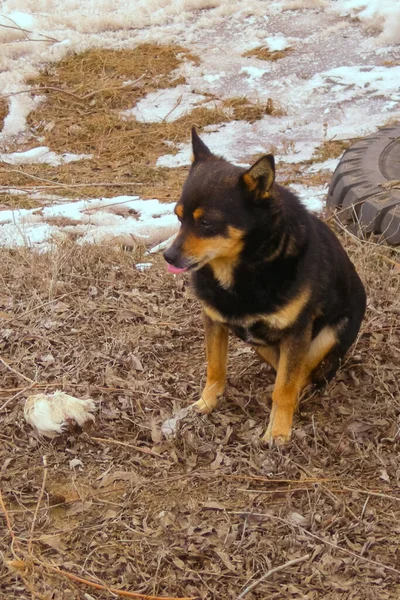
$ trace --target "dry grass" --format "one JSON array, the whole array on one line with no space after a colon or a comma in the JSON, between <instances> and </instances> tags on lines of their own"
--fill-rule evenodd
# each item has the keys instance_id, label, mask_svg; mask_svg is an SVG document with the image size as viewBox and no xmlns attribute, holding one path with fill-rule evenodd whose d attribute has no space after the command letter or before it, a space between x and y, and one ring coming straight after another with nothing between
<instances>
[{"instance_id":1,"label":"dry grass","mask_svg":"<svg viewBox=\"0 0 400 600\"><path fill-rule=\"evenodd\" d=\"M8 104L6 100L0 98L0 131L2 130L4 122L4 120L8 113Z\"/></svg>"},{"instance_id":2,"label":"dry grass","mask_svg":"<svg viewBox=\"0 0 400 600\"><path fill-rule=\"evenodd\" d=\"M0 192L0 210L7 209L28 209L35 208L43 206L43 201L36 200L22 194L11 194L7 193L1 194Z\"/></svg>"},{"instance_id":3,"label":"dry grass","mask_svg":"<svg viewBox=\"0 0 400 600\"><path fill-rule=\"evenodd\" d=\"M189 142L191 125L196 125L200 131L206 126L241 119L252 121L263 118L267 114L275 116L283 114L283 108L270 98L265 105L252 104L242 97L220 102L215 101L215 106L210 108L199 106L174 122L142 123L133 118L123 119L119 111L131 108L143 97L156 90L175 86L186 81L182 78L178 79L172 74L185 59L197 63L198 59L181 46L163 46L144 44L135 49L118 51L99 49L89 50L83 53L70 55L59 63L49 66L37 77L28 82L33 88L32 94L46 95L46 101L30 114L28 120L32 135L41 137L41 143L60 153L67 152L91 154L94 158L56 167L37 164L14 168L4 164L0 166L0 185L32 189L34 185L47 185L58 194L73 197L106 197L118 194L139 194L143 197L157 197L163 200L176 199L188 169L167 169L155 167L159 155L172 152L168 143ZM93 186L100 181L118 185L115 187ZM71 188L67 187L79 183L89 183L90 187ZM28 141L25 146L30 149L33 141ZM124 85L129 80L132 85Z\"/></svg>"},{"instance_id":4,"label":"dry grass","mask_svg":"<svg viewBox=\"0 0 400 600\"><path fill-rule=\"evenodd\" d=\"M276 61L285 57L289 55L293 50L293 48L289 47L279 51L272 51L266 47L262 46L246 52L243 56L251 58L256 58L260 60L267 61Z\"/></svg>"},{"instance_id":5,"label":"dry grass","mask_svg":"<svg viewBox=\"0 0 400 600\"><path fill-rule=\"evenodd\" d=\"M225 100L222 105L231 110L231 120L245 120L252 123L263 118L267 115L276 116L282 116L286 114L284 108L277 102L270 98L268 98L265 104L260 102L254 104L249 102L245 97L236 97Z\"/></svg>"},{"instance_id":6,"label":"dry grass","mask_svg":"<svg viewBox=\"0 0 400 600\"><path fill-rule=\"evenodd\" d=\"M242 589L274 567L310 553L309 561L287 567L259 584L245 597L252 600L292 598L343 600L392 600L400 595L400 574L375 563L398 569L398 523L400 518L398 453L400 357L398 253L386 247L354 239L346 232L341 238L367 286L369 303L361 334L343 369L325 391L308 392L297 415L292 443L285 448L269 450L258 445L267 420L273 375L246 346L232 339L227 390L219 411L209 417L187 416L174 440L164 440L159 430L163 420L198 398L205 372L202 328L198 306L191 296L186 278L168 276L160 256L150 271L141 274L133 264L142 257L111 248L64 246L51 255L1 250L0 335L1 358L0 437L1 490L15 542L3 527L0 550L6 562L0 565L0 596L23 599L56 597L61 600L111 597L106 591L96 591L54 572L54 566L116 588L163 596L236 599ZM100 406L93 431L80 434L74 431L53 442L38 441L23 419L21 406L31 384L24 377L34 381L38 390L62 389L78 397L94 397ZM160 457L138 452L128 445L154 450ZM47 475L44 487L43 455L47 455ZM74 457L82 461L82 466L69 467Z\"/></svg>"},{"instance_id":7,"label":"dry grass","mask_svg":"<svg viewBox=\"0 0 400 600\"><path fill-rule=\"evenodd\" d=\"M341 156L345 150L358 141L359 138L351 138L344 140L327 140L322 143L315 151L311 160L312 163L317 162L322 162L327 160L331 158L336 158Z\"/></svg>"}]
</instances>

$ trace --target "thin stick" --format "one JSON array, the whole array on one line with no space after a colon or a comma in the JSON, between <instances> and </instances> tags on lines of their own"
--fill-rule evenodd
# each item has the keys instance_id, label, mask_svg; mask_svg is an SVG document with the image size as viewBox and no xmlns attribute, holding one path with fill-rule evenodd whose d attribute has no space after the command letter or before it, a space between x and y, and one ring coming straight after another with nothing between
<instances>
[{"instance_id":1,"label":"thin stick","mask_svg":"<svg viewBox=\"0 0 400 600\"><path fill-rule=\"evenodd\" d=\"M266 477L260 476L254 476L223 474L216 474L216 476L225 478L245 480L266 482L277 483L294 483L298 484L309 483L318 483L336 481L340 478L321 479L315 478L311 478L302 480L296 479L271 479Z\"/></svg>"},{"instance_id":2,"label":"thin stick","mask_svg":"<svg viewBox=\"0 0 400 600\"><path fill-rule=\"evenodd\" d=\"M0 186L0 190L36 190L59 189L93 187L114 187L137 186L142 186L146 184L137 182L115 183L92 183L70 184L59 183L49 180L38 178L24 172L20 171L14 171L20 173L26 176L42 181L47 181L53 185L20 186L16 185Z\"/></svg>"},{"instance_id":3,"label":"thin stick","mask_svg":"<svg viewBox=\"0 0 400 600\"><path fill-rule=\"evenodd\" d=\"M367 490L349 488L343 486L343 490L345 490L349 492L365 494L369 496L373 496L382 498L387 499L394 500L400 502L400 497L397 497L392 495L388 495L383 493L375 492ZM340 492L341 490L334 490Z\"/></svg>"},{"instance_id":4,"label":"thin stick","mask_svg":"<svg viewBox=\"0 0 400 600\"><path fill-rule=\"evenodd\" d=\"M26 387L18 391L10 398L0 407L0 412L2 412L11 402L24 393L32 388L36 386L36 382L33 382L33 383Z\"/></svg>"},{"instance_id":5,"label":"thin stick","mask_svg":"<svg viewBox=\"0 0 400 600\"><path fill-rule=\"evenodd\" d=\"M43 467L44 467L42 484L38 500L31 525L30 531L30 535L28 545L28 552L30 556L32 553L32 547L34 531L37 518L40 506L43 498L47 476L47 458L45 454L42 458L43 462Z\"/></svg>"},{"instance_id":6,"label":"thin stick","mask_svg":"<svg viewBox=\"0 0 400 600\"><path fill-rule=\"evenodd\" d=\"M41 565L46 567L50 570L63 576L73 581L84 584L99 590L104 590L122 597L133 598L138 598L144 600L194 600L193 596L188 598L151 596L135 592L124 591L91 581L50 565L41 561L40 562Z\"/></svg>"},{"instance_id":7,"label":"thin stick","mask_svg":"<svg viewBox=\"0 0 400 600\"><path fill-rule=\"evenodd\" d=\"M109 438L100 438L91 436L90 439L99 442L104 443L108 443L122 446L130 448L142 453L166 460L166 458L159 454L145 447L139 447L135 445L130 444L126 442L119 441Z\"/></svg>"},{"instance_id":8,"label":"thin stick","mask_svg":"<svg viewBox=\"0 0 400 600\"><path fill-rule=\"evenodd\" d=\"M294 559L272 569L265 573L262 577L255 581L240 593L236 600L242 600L246 595L263 581L272 575L289 567L307 560L310 558L310 554L307 554L302 557Z\"/></svg>"},{"instance_id":9,"label":"thin stick","mask_svg":"<svg viewBox=\"0 0 400 600\"><path fill-rule=\"evenodd\" d=\"M118 183L107 182L103 183L87 183L69 184L58 182L41 177L31 174L19 169L3 169L0 173L13 173L21 175L38 181L42 181L53 185L49 186L33 186L36 188L62 187L68 188L91 187L97 187L101 186L106 187L118 187L126 185L143 185L145 184L136 182ZM16 186L19 189L32 189L32 186ZM15 186L9 185L10 186L0 186L1 189L11 189Z\"/></svg>"},{"instance_id":10,"label":"thin stick","mask_svg":"<svg viewBox=\"0 0 400 600\"><path fill-rule=\"evenodd\" d=\"M5 521L6 521L7 529L11 539L10 549L15 560L19 561L20 559L15 550L14 549L14 545L17 545L17 540L14 533L9 516L8 512L3 499L1 488L0 489L0 506L4 515Z\"/></svg>"},{"instance_id":11,"label":"thin stick","mask_svg":"<svg viewBox=\"0 0 400 600\"><path fill-rule=\"evenodd\" d=\"M50 86L33 88L18 91L14 92L4 95L0 96L0 99L5 99L12 96L25 93L39 93L45 91L54 91L62 93L71 97L81 102L90 98L99 93L105 91L125 89L129 89L137 83L144 78L147 73L144 73L137 79L129 84L119 86L102 88L88 93L82 96L79 96L76 94L60 88Z\"/></svg>"},{"instance_id":12,"label":"thin stick","mask_svg":"<svg viewBox=\"0 0 400 600\"><path fill-rule=\"evenodd\" d=\"M304 492L309 491L309 488L305 487L301 488L291 488L289 487L285 489L264 490L260 489L261 490L252 489L238 488L237 491L242 492L248 493L263 494L272 494L298 492Z\"/></svg>"},{"instance_id":13,"label":"thin stick","mask_svg":"<svg viewBox=\"0 0 400 600\"><path fill-rule=\"evenodd\" d=\"M27 381L32 384L35 384L35 381L34 381L28 377L19 372L12 367L0 356L0 362L8 369L16 375Z\"/></svg>"},{"instance_id":14,"label":"thin stick","mask_svg":"<svg viewBox=\"0 0 400 600\"><path fill-rule=\"evenodd\" d=\"M15 535L13 531L10 519L5 505L3 499L1 488L0 489L0 506L4 515L7 527L8 532L12 540L13 542L15 538Z\"/></svg>"},{"instance_id":15,"label":"thin stick","mask_svg":"<svg viewBox=\"0 0 400 600\"><path fill-rule=\"evenodd\" d=\"M32 41L27 34L33 34L42 36L48 40L54 42L60 42L57 39L49 36L48 35L35 32L26 29L19 26L17 22L7 15L4 14L4 13L0 13L2 17L7 19L14 24L12 25L14 26L9 26L2 24L1 27L6 28L15 29L20 31L25 34L25 38L29 41Z\"/></svg>"},{"instance_id":16,"label":"thin stick","mask_svg":"<svg viewBox=\"0 0 400 600\"><path fill-rule=\"evenodd\" d=\"M227 514L232 514L244 516L252 516L268 518L282 523L291 527L296 527L303 533L323 543L328 546L353 557L357 559L379 567L380 568L394 572L400 576L400 570L393 567L377 561L369 559L349 550L326 540L323 538L296 524L274 515L263 513L256 513L249 511L228 511Z\"/></svg>"},{"instance_id":17,"label":"thin stick","mask_svg":"<svg viewBox=\"0 0 400 600\"><path fill-rule=\"evenodd\" d=\"M52 300L48 301L35 306L27 311L21 314L15 315L12 319L8 321L8 323L12 323L14 321L18 319L22 319L23 318L29 314L37 310L61 300L66 297L72 294L66 293Z\"/></svg>"}]
</instances>

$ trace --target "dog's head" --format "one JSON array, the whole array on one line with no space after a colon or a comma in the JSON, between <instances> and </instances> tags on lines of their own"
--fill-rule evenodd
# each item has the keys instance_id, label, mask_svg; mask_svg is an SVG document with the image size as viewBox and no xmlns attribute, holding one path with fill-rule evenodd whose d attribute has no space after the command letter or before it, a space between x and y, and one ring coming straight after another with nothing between
<instances>
[{"instance_id":1,"label":"dog's head","mask_svg":"<svg viewBox=\"0 0 400 600\"><path fill-rule=\"evenodd\" d=\"M165 260L169 263L168 270L174 274L190 270L196 270L214 261L225 261L231 264L236 262L244 246L244 239L247 233L252 230L268 208L275 177L274 159L272 155L267 155L261 158L248 170L234 165L213 154L200 138L193 127L192 134L193 162L180 199L176 205L175 212L181 224L179 232L174 242L164 253Z\"/></svg>"}]
</instances>

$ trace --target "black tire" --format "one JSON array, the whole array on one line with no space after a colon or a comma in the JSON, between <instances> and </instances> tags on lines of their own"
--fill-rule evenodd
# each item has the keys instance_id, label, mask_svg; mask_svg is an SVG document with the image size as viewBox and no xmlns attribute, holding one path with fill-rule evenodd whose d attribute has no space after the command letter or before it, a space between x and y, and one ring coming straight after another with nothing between
<instances>
[{"instance_id":1,"label":"black tire","mask_svg":"<svg viewBox=\"0 0 400 600\"><path fill-rule=\"evenodd\" d=\"M373 232L384 237L388 243L393 245L400 244L400 126L383 128L359 141L345 151L333 175L328 193L327 206L332 210L336 210L341 221L356 231L361 229L363 233Z\"/></svg>"}]
</instances>

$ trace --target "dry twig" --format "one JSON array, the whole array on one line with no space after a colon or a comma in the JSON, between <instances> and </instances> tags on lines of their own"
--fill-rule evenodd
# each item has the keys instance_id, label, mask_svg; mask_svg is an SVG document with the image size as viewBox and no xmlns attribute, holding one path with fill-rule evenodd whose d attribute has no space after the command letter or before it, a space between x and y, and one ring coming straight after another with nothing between
<instances>
[{"instance_id":1,"label":"dry twig","mask_svg":"<svg viewBox=\"0 0 400 600\"><path fill-rule=\"evenodd\" d=\"M24 375L12 367L0 356L0 362L9 370L19 377L32 384L35 384L35 381Z\"/></svg>"},{"instance_id":2,"label":"dry twig","mask_svg":"<svg viewBox=\"0 0 400 600\"><path fill-rule=\"evenodd\" d=\"M43 462L43 475L42 484L38 499L30 529L30 535L28 543L28 552L30 556L32 554L32 550L33 536L36 522L39 510L43 497L45 489L45 486L47 478L47 458L45 454L42 458Z\"/></svg>"},{"instance_id":3,"label":"dry twig","mask_svg":"<svg viewBox=\"0 0 400 600\"><path fill-rule=\"evenodd\" d=\"M291 560L266 572L262 577L255 581L243 590L239 595L236 600L242 600L247 594L270 576L291 566L298 564L307 560L310 558L310 553L296 559Z\"/></svg>"},{"instance_id":4,"label":"dry twig","mask_svg":"<svg viewBox=\"0 0 400 600\"><path fill-rule=\"evenodd\" d=\"M391 571L399 575L400 575L400 570L375 560L367 558L331 542L313 533L299 525L277 516L265 513L259 513L248 511L229 511L228 514L233 514L243 516L265 517L282 523L291 527L296 527L303 533L342 553L352 556L357 559L374 565L382 569Z\"/></svg>"},{"instance_id":5,"label":"dry twig","mask_svg":"<svg viewBox=\"0 0 400 600\"><path fill-rule=\"evenodd\" d=\"M157 457L166 460L166 458L159 454L145 447L141 447L124 442L111 439L112 438L100 438L90 436L92 440L103 443L108 443L122 446L130 448L135 450L141 453Z\"/></svg>"}]
</instances>

